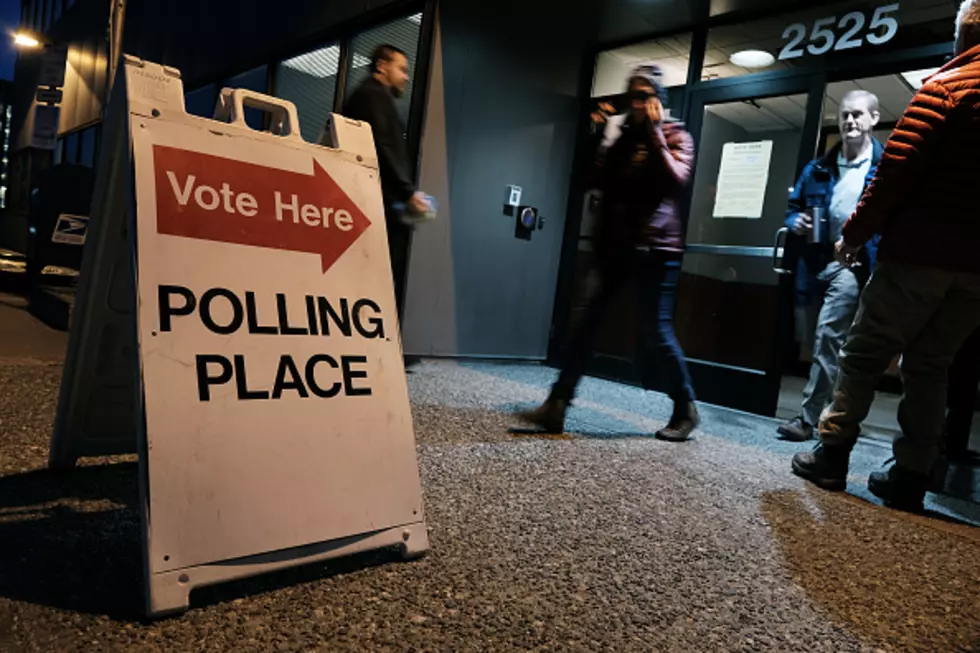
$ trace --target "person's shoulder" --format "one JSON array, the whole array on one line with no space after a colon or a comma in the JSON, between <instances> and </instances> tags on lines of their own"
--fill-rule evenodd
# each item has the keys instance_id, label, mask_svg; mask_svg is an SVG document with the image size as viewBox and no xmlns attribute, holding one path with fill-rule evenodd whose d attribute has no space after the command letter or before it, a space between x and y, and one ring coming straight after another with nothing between
<instances>
[{"instance_id":1,"label":"person's shoulder","mask_svg":"<svg viewBox=\"0 0 980 653\"><path fill-rule=\"evenodd\" d=\"M821 156L813 159L806 164L800 174L800 179L805 182L811 179L815 176L817 169L826 169L827 156Z\"/></svg>"}]
</instances>

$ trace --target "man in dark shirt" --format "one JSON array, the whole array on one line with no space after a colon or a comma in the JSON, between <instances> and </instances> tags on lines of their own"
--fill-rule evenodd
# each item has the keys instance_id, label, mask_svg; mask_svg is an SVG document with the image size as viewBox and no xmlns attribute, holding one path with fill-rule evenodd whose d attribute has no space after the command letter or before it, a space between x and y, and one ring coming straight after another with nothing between
<instances>
[{"instance_id":1,"label":"man in dark shirt","mask_svg":"<svg viewBox=\"0 0 980 653\"><path fill-rule=\"evenodd\" d=\"M422 213L428 208L423 194L418 191L411 177L405 138L405 130L396 108L395 99L404 96L410 79L407 55L394 45L384 44L375 49L370 63L372 74L354 92L345 103L343 114L349 118L366 122L371 125L378 158L397 311L400 321L403 315L404 287L412 227L401 220L405 212Z\"/></svg>"}]
</instances>

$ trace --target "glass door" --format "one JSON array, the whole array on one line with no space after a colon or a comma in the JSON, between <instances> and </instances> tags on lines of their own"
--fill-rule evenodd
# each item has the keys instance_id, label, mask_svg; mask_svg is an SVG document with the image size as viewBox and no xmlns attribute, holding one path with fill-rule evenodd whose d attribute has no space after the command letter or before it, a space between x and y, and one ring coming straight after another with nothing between
<instances>
[{"instance_id":1,"label":"glass door","mask_svg":"<svg viewBox=\"0 0 980 653\"><path fill-rule=\"evenodd\" d=\"M566 226L566 247L574 241L575 251L565 253L562 273L571 277L564 294L560 289L556 302L556 317L553 326L549 359L555 362L563 361L566 351L570 325L575 324L587 305L597 281L594 265L594 233L599 214L599 202L594 190L585 188L584 181L572 196L575 207L581 213L568 221L575 231L569 233ZM593 345L593 355L586 368L588 375L639 384L642 378L637 362L639 332L637 324L636 292L631 288L616 297L611 303ZM582 125L585 148L577 164L579 168L576 177L580 179L587 177L595 161L595 149L601 137L589 120ZM665 108L670 116L681 116L686 96L684 86L668 87L668 99ZM624 93L592 97L588 104L590 113L598 109L600 104L609 104L616 108L619 115L629 100ZM625 83L617 80L621 89Z\"/></svg>"},{"instance_id":2,"label":"glass door","mask_svg":"<svg viewBox=\"0 0 980 653\"><path fill-rule=\"evenodd\" d=\"M775 233L783 226L788 197L803 163L812 157L818 136L822 88L807 77L765 82L753 82L692 94L689 126L699 146L687 220L686 247L675 318L677 333L688 360L697 394L702 401L765 415L775 415L779 396L782 362L788 323L792 322L792 277L777 274L773 269Z\"/></svg>"}]
</instances>

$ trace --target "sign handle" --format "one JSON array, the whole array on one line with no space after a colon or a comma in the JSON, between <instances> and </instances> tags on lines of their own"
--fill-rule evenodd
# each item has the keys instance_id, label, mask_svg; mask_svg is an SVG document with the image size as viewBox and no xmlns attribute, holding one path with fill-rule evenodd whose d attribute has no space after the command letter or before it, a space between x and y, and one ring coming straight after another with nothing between
<instances>
[{"instance_id":1,"label":"sign handle","mask_svg":"<svg viewBox=\"0 0 980 653\"><path fill-rule=\"evenodd\" d=\"M302 141L296 107L292 102L246 89L240 88L236 89L224 88L220 92L215 111L214 118L241 127L250 129L245 120L244 107L248 106L269 113L272 117L269 131L288 139Z\"/></svg>"}]
</instances>

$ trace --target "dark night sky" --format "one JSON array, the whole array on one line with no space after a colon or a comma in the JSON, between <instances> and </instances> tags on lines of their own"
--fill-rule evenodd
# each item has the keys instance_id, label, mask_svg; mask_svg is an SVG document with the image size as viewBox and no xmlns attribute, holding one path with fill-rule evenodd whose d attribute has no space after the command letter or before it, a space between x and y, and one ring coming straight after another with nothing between
<instances>
[{"instance_id":1,"label":"dark night sky","mask_svg":"<svg viewBox=\"0 0 980 653\"><path fill-rule=\"evenodd\" d=\"M0 78L7 79L13 78L16 53L12 45L12 34L18 28L21 0L0 0L0 40L0 74Z\"/></svg>"}]
</instances>

